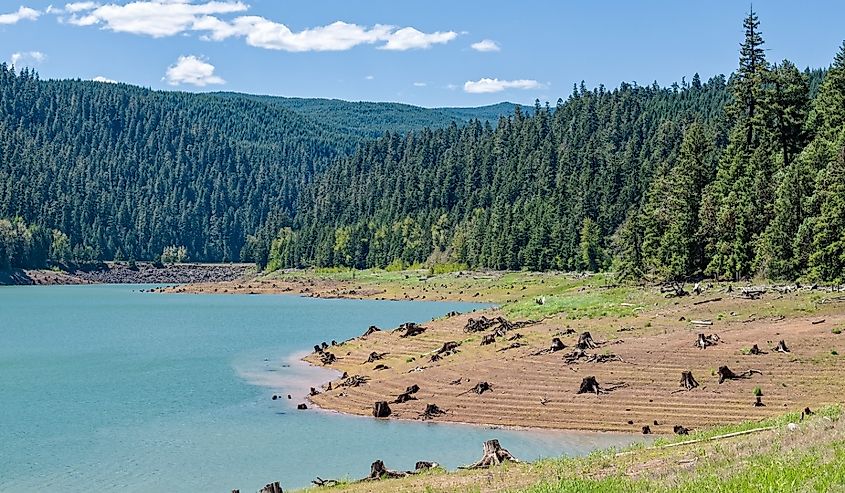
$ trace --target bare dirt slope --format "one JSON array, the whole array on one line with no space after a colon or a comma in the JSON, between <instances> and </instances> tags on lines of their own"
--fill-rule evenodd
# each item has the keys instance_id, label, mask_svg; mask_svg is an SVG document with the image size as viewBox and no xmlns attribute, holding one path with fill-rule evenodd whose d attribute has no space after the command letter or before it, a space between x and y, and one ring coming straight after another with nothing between
<instances>
[{"instance_id":1,"label":"bare dirt slope","mask_svg":"<svg viewBox=\"0 0 845 493\"><path fill-rule=\"evenodd\" d=\"M342 387L342 378L331 383L332 389L311 398L320 407L354 414L371 415L374 401L392 401L412 384L420 386L415 399L405 403L390 403L392 418L418 419L428 402L448 411L434 421L462 422L502 426L640 432L646 424L655 433L672 433L674 424L694 428L762 418L809 406L840 402L845 388L845 358L831 353L845 341L831 330L844 324L843 303L818 306L811 314L796 313L785 318L753 315L770 311L774 303L793 303L801 299L799 294L790 294L772 299L748 300L726 297L724 301L695 305L705 297L690 297L632 318L571 320L557 317L508 332L493 344L480 346L481 338L492 331L465 333L464 328L470 317L479 318L479 313L460 315L428 323L424 334L400 338L400 333L385 330L326 349L338 358L330 367L369 379L358 387ZM586 350L589 355L617 355L622 361L569 363L564 361L582 331L590 331L600 347ZM594 375L601 386L625 385L607 394L576 394L583 378ZM761 371L749 378L718 383L717 369L725 364L737 374L752 369ZM460 342L459 352L432 363L431 353L450 341ZM694 346L697 333L719 334L720 343L702 350ZM688 391L679 391L682 371L691 371L701 386ZM567 347L557 352L534 355L549 345L556 335ZM482 380L492 385L492 390L479 395L468 391ZM754 407L754 388L762 389L764 407ZM783 338L791 352L782 353L771 350ZM755 343L768 354L742 354ZM690 320L711 319L713 326L696 327ZM388 353L373 363L366 362L371 352ZM526 343L524 347L501 351L514 342ZM516 341L506 340L518 332L524 336ZM318 353L307 359L320 365ZM495 311L488 311L487 318L500 315ZM379 363L389 369L374 370Z\"/></svg>"}]
</instances>

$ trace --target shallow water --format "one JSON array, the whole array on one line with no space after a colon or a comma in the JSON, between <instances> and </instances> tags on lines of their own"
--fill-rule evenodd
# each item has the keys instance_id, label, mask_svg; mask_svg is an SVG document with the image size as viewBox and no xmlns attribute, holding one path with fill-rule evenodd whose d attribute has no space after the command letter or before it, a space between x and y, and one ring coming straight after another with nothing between
<instances>
[{"instance_id":1,"label":"shallow water","mask_svg":"<svg viewBox=\"0 0 845 493\"><path fill-rule=\"evenodd\" d=\"M417 460L434 460L450 468L478 459L483 439L497 438L518 457L529 459L562 454L584 454L593 449L631 442L637 438L623 435L495 430L483 427L377 420L314 410L296 411L308 387L328 379L333 373L299 363L298 357L320 340L345 339L362 333L371 323L388 328L406 321L423 322L453 310L468 311L480 306L467 303L401 302L315 299L278 295L163 295L138 292L139 286L98 286L0 287L0 492L54 488L66 491L230 491L254 491L267 482L279 480L285 488L305 486L316 476L334 478L366 476L371 462L381 457L393 469L410 469ZM274 393L295 395L293 400L270 400Z\"/></svg>"}]
</instances>

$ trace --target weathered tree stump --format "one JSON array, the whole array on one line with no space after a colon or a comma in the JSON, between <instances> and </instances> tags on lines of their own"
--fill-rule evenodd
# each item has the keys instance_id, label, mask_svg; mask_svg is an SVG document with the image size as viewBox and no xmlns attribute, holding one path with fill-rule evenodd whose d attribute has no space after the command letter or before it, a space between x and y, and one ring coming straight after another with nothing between
<instances>
[{"instance_id":1,"label":"weathered tree stump","mask_svg":"<svg viewBox=\"0 0 845 493\"><path fill-rule=\"evenodd\" d=\"M366 384L370 379L369 377L360 375L353 375L355 376L349 377L340 383L339 386L346 387L357 387L361 385Z\"/></svg>"},{"instance_id":2,"label":"weathered tree stump","mask_svg":"<svg viewBox=\"0 0 845 493\"><path fill-rule=\"evenodd\" d=\"M784 340L780 340L776 346L773 350L774 351L784 353L789 353L790 351L787 347Z\"/></svg>"},{"instance_id":3,"label":"weathered tree stump","mask_svg":"<svg viewBox=\"0 0 845 493\"><path fill-rule=\"evenodd\" d=\"M301 403L297 405L297 409L300 410L307 410L307 405L303 403Z\"/></svg>"},{"instance_id":4,"label":"weathered tree stump","mask_svg":"<svg viewBox=\"0 0 845 493\"><path fill-rule=\"evenodd\" d=\"M274 482L264 486L258 493L283 493L282 489L279 482Z\"/></svg>"},{"instance_id":5,"label":"weathered tree stump","mask_svg":"<svg viewBox=\"0 0 845 493\"><path fill-rule=\"evenodd\" d=\"M412 337L421 334L427 330L427 328L413 322L408 322L401 325L395 330L402 332L399 336L403 338L408 337Z\"/></svg>"},{"instance_id":6,"label":"weathered tree stump","mask_svg":"<svg viewBox=\"0 0 845 493\"><path fill-rule=\"evenodd\" d=\"M690 430L690 429L687 428L681 425L675 425L673 428L674 433L678 435L688 435Z\"/></svg>"},{"instance_id":7,"label":"weathered tree stump","mask_svg":"<svg viewBox=\"0 0 845 493\"><path fill-rule=\"evenodd\" d=\"M417 400L413 395L419 391L419 386L415 384L414 385L407 387L405 392L401 393L393 402L399 404L407 402L411 400Z\"/></svg>"},{"instance_id":8,"label":"weathered tree stump","mask_svg":"<svg viewBox=\"0 0 845 493\"><path fill-rule=\"evenodd\" d=\"M595 377L593 376L583 377L581 384L577 393L579 394L588 393L594 393L599 396L600 391L600 387Z\"/></svg>"},{"instance_id":9,"label":"weathered tree stump","mask_svg":"<svg viewBox=\"0 0 845 493\"><path fill-rule=\"evenodd\" d=\"M665 294L667 298L672 297L682 297L690 294L684 289L683 284L675 282L665 284L661 287L660 291Z\"/></svg>"},{"instance_id":10,"label":"weathered tree stump","mask_svg":"<svg viewBox=\"0 0 845 493\"><path fill-rule=\"evenodd\" d=\"M369 354L367 361L364 363L372 363L376 361L381 360L387 355L390 354L386 352L384 353L379 353L374 351Z\"/></svg>"},{"instance_id":11,"label":"weathered tree stump","mask_svg":"<svg viewBox=\"0 0 845 493\"><path fill-rule=\"evenodd\" d=\"M756 398L756 400L754 404L754 407L764 407L765 405L766 404L762 403L762 397L761 395L757 395Z\"/></svg>"},{"instance_id":12,"label":"weathered tree stump","mask_svg":"<svg viewBox=\"0 0 845 493\"><path fill-rule=\"evenodd\" d=\"M334 363L337 361L337 357L332 353L327 351L324 351L321 355L321 363L325 365L329 365Z\"/></svg>"},{"instance_id":13,"label":"weathered tree stump","mask_svg":"<svg viewBox=\"0 0 845 493\"><path fill-rule=\"evenodd\" d=\"M763 374L758 370L750 369L742 373L738 374L735 373L726 366L720 366L718 370L719 380L719 384L721 384L726 380L732 380L748 378L754 374Z\"/></svg>"},{"instance_id":14,"label":"weathered tree stump","mask_svg":"<svg viewBox=\"0 0 845 493\"><path fill-rule=\"evenodd\" d=\"M577 394L592 393L598 395L602 393L608 393L623 387L627 387L627 383L616 383L612 384L608 387L601 387L594 376L589 376L583 378Z\"/></svg>"},{"instance_id":15,"label":"weathered tree stump","mask_svg":"<svg viewBox=\"0 0 845 493\"><path fill-rule=\"evenodd\" d=\"M651 429L649 425L646 425L642 426L642 434L647 435L647 434L651 434Z\"/></svg>"},{"instance_id":16,"label":"weathered tree stump","mask_svg":"<svg viewBox=\"0 0 845 493\"><path fill-rule=\"evenodd\" d=\"M385 401L378 401L374 403L373 410L373 416L377 418L385 418L389 416L392 412L387 402Z\"/></svg>"},{"instance_id":17,"label":"weathered tree stump","mask_svg":"<svg viewBox=\"0 0 845 493\"><path fill-rule=\"evenodd\" d=\"M419 415L423 420L432 419L444 415L447 411L440 409L436 404L428 403L424 411Z\"/></svg>"},{"instance_id":18,"label":"weathered tree stump","mask_svg":"<svg viewBox=\"0 0 845 493\"><path fill-rule=\"evenodd\" d=\"M493 389L492 385L485 381L483 381L476 384L475 386L468 390L457 395L460 396L471 392L480 395L487 391L492 391Z\"/></svg>"},{"instance_id":19,"label":"weathered tree stump","mask_svg":"<svg viewBox=\"0 0 845 493\"><path fill-rule=\"evenodd\" d=\"M317 353L322 353L323 349L319 346L321 345L314 345L314 352Z\"/></svg>"},{"instance_id":20,"label":"weathered tree stump","mask_svg":"<svg viewBox=\"0 0 845 493\"><path fill-rule=\"evenodd\" d=\"M310 396L315 396L320 394L320 393L315 387L311 387L309 393Z\"/></svg>"},{"instance_id":21,"label":"weathered tree stump","mask_svg":"<svg viewBox=\"0 0 845 493\"><path fill-rule=\"evenodd\" d=\"M698 387L699 383L695 379L691 371L683 371L681 377L680 386L686 390L691 390Z\"/></svg>"},{"instance_id":22,"label":"weathered tree stump","mask_svg":"<svg viewBox=\"0 0 845 493\"><path fill-rule=\"evenodd\" d=\"M720 339L718 335L714 334L707 336L703 333L699 333L696 341L695 346L700 349L704 349L710 346L716 345Z\"/></svg>"},{"instance_id":23,"label":"weathered tree stump","mask_svg":"<svg viewBox=\"0 0 845 493\"><path fill-rule=\"evenodd\" d=\"M559 337L554 337L551 344L550 348L551 352L554 352L562 350L566 347Z\"/></svg>"},{"instance_id":24,"label":"weathered tree stump","mask_svg":"<svg viewBox=\"0 0 845 493\"><path fill-rule=\"evenodd\" d=\"M597 348L599 344L596 343L588 331L580 334L578 340L576 344L576 348L581 350L592 349Z\"/></svg>"},{"instance_id":25,"label":"weathered tree stump","mask_svg":"<svg viewBox=\"0 0 845 493\"><path fill-rule=\"evenodd\" d=\"M472 464L459 467L461 469L470 469L485 468L503 463L507 461L519 463L520 461L513 456L510 452L500 446L499 440L493 439L484 442L483 449L483 454L480 460Z\"/></svg>"},{"instance_id":26,"label":"weathered tree stump","mask_svg":"<svg viewBox=\"0 0 845 493\"><path fill-rule=\"evenodd\" d=\"M377 326L371 325L365 332L362 336L363 337L369 336L370 335L376 332L379 332L380 330Z\"/></svg>"},{"instance_id":27,"label":"weathered tree stump","mask_svg":"<svg viewBox=\"0 0 845 493\"><path fill-rule=\"evenodd\" d=\"M491 334L487 334L482 337L480 345L487 345L494 344L495 342L495 335Z\"/></svg>"},{"instance_id":28,"label":"weathered tree stump","mask_svg":"<svg viewBox=\"0 0 845 493\"><path fill-rule=\"evenodd\" d=\"M426 470L433 469L439 467L439 465L437 462L427 461L417 461L415 465L415 472L417 473L422 472Z\"/></svg>"},{"instance_id":29,"label":"weathered tree stump","mask_svg":"<svg viewBox=\"0 0 845 493\"><path fill-rule=\"evenodd\" d=\"M767 352L760 350L757 344L754 344L748 352L752 355L758 355L767 354Z\"/></svg>"},{"instance_id":30,"label":"weathered tree stump","mask_svg":"<svg viewBox=\"0 0 845 493\"><path fill-rule=\"evenodd\" d=\"M564 362L567 364L572 364L576 363L579 359L586 359L589 357L585 350L575 349L568 353L564 357Z\"/></svg>"},{"instance_id":31,"label":"weathered tree stump","mask_svg":"<svg viewBox=\"0 0 845 493\"><path fill-rule=\"evenodd\" d=\"M455 341L446 342L436 351L432 355L430 359L433 362L440 360L441 358L458 352L459 343Z\"/></svg>"},{"instance_id":32,"label":"weathered tree stump","mask_svg":"<svg viewBox=\"0 0 845 493\"><path fill-rule=\"evenodd\" d=\"M371 471L369 476L364 480L379 480L387 478L391 479L405 477L407 473L396 471L388 470L380 459L371 464Z\"/></svg>"},{"instance_id":33,"label":"weathered tree stump","mask_svg":"<svg viewBox=\"0 0 845 493\"><path fill-rule=\"evenodd\" d=\"M324 340L321 344L322 349L324 350L328 349L329 346Z\"/></svg>"}]
</instances>

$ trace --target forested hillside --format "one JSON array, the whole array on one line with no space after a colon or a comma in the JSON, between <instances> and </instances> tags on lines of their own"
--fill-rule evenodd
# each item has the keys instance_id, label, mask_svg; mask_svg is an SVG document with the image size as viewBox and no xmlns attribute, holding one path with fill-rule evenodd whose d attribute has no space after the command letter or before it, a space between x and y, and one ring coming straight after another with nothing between
<instances>
[{"instance_id":1,"label":"forested hillside","mask_svg":"<svg viewBox=\"0 0 845 493\"><path fill-rule=\"evenodd\" d=\"M300 114L282 105L256 98L152 91L132 86L80 81L41 81L36 74L25 69L17 74L4 64L0 65L0 218L21 218L24 222L67 233L71 247L70 258L80 261L111 259L154 259L168 246L184 246L192 260L215 261L238 261L246 236L264 226L271 229L288 223L299 189L337 157L349 154L366 135L397 126L420 129L423 125L445 125L456 119L455 115L401 105L403 112L384 111L378 119L371 113L360 115L369 122L365 129L341 124L354 109L344 109L340 117L328 118L330 107L315 115ZM16 240L5 238L0 227L0 243L12 244Z\"/></svg>"},{"instance_id":2,"label":"forested hillside","mask_svg":"<svg viewBox=\"0 0 845 493\"><path fill-rule=\"evenodd\" d=\"M274 105L297 112L302 115L339 129L369 138L376 138L381 136L388 130L401 133L428 128L441 128L453 122L462 124L474 119L482 121L497 121L499 117L513 114L516 105L512 103L501 103L489 106L465 108L426 108L398 103L372 102L354 102L332 99L294 98L250 95L235 93L213 93L221 98L248 99Z\"/></svg>"},{"instance_id":3,"label":"forested hillside","mask_svg":"<svg viewBox=\"0 0 845 493\"><path fill-rule=\"evenodd\" d=\"M262 238L253 238L257 260L275 266L332 265L359 267L445 262L500 269L606 269L614 265L619 273L628 277L681 278L700 275L740 278L758 274L782 278L842 279L845 256L845 45L828 71L799 71L792 62L768 63L755 14L745 20L746 38L741 47L739 70L728 81L718 76L702 84L698 77L670 88L624 84L614 90L577 88L554 108L536 106L533 117L518 114L500 120L495 128L475 122L466 127L417 132L407 136L390 133L330 167L301 194L293 227L282 229L264 258Z\"/></svg>"}]
</instances>

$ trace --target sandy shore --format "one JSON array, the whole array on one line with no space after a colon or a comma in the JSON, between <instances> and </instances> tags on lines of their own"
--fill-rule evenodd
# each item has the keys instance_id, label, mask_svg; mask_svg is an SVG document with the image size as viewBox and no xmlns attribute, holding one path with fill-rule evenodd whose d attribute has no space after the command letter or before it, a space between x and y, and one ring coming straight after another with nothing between
<instances>
[{"instance_id":1,"label":"sandy shore","mask_svg":"<svg viewBox=\"0 0 845 493\"><path fill-rule=\"evenodd\" d=\"M356 387L344 387L342 378L331 382L331 388L312 398L314 403L324 408L360 415L371 415L374 401L392 401L408 387L416 384L421 388L408 403L391 403L392 418L418 419L427 404L433 403L448 413L433 420L511 427L630 432L640 432L645 425L654 433L672 433L675 425L695 428L764 418L793 410L839 402L845 385L841 378L845 362L830 351L843 341L830 328L845 324L845 314L835 312L811 317L743 319L737 316L700 328L679 320L682 312L691 318L717 320L720 313L733 307L747 312L751 300L734 300L697 307L687 302L665 312L645 315L625 322L633 330L617 331L623 327L600 320L575 321L552 319L513 331L522 335L523 347L503 350L513 343L503 338L488 346L479 345L484 333L469 334L463 331L469 316L460 315L426 324L426 333L404 339L397 333L383 330L328 349L338 360L329 366L352 375L361 375L368 381ZM588 353L619 356L619 361L565 363L562 356L573 348L579 333L588 329L602 345ZM594 376L602 386L623 385L618 389L601 395L576 393L584 376ZM738 374L752 368L761 372L748 378L719 384L716 370L725 364ZM697 332L718 333L722 342L703 350L694 347ZM430 354L449 341L460 342L459 352L432 363ZM678 391L682 371L692 371L700 386L690 391ZM568 346L563 351L534 355L548 346L556 334ZM492 390L479 395L468 391L482 380L491 384ZM771 350L779 340L786 339L790 354ZM768 354L754 355L742 354L755 343ZM762 389L764 407L755 407L754 389ZM382 360L366 363L370 352L385 353ZM317 353L306 358L312 364L321 364ZM389 367L377 371L377 363ZM567 327L576 331L564 336ZM492 310L487 316L500 315Z\"/></svg>"}]
</instances>

